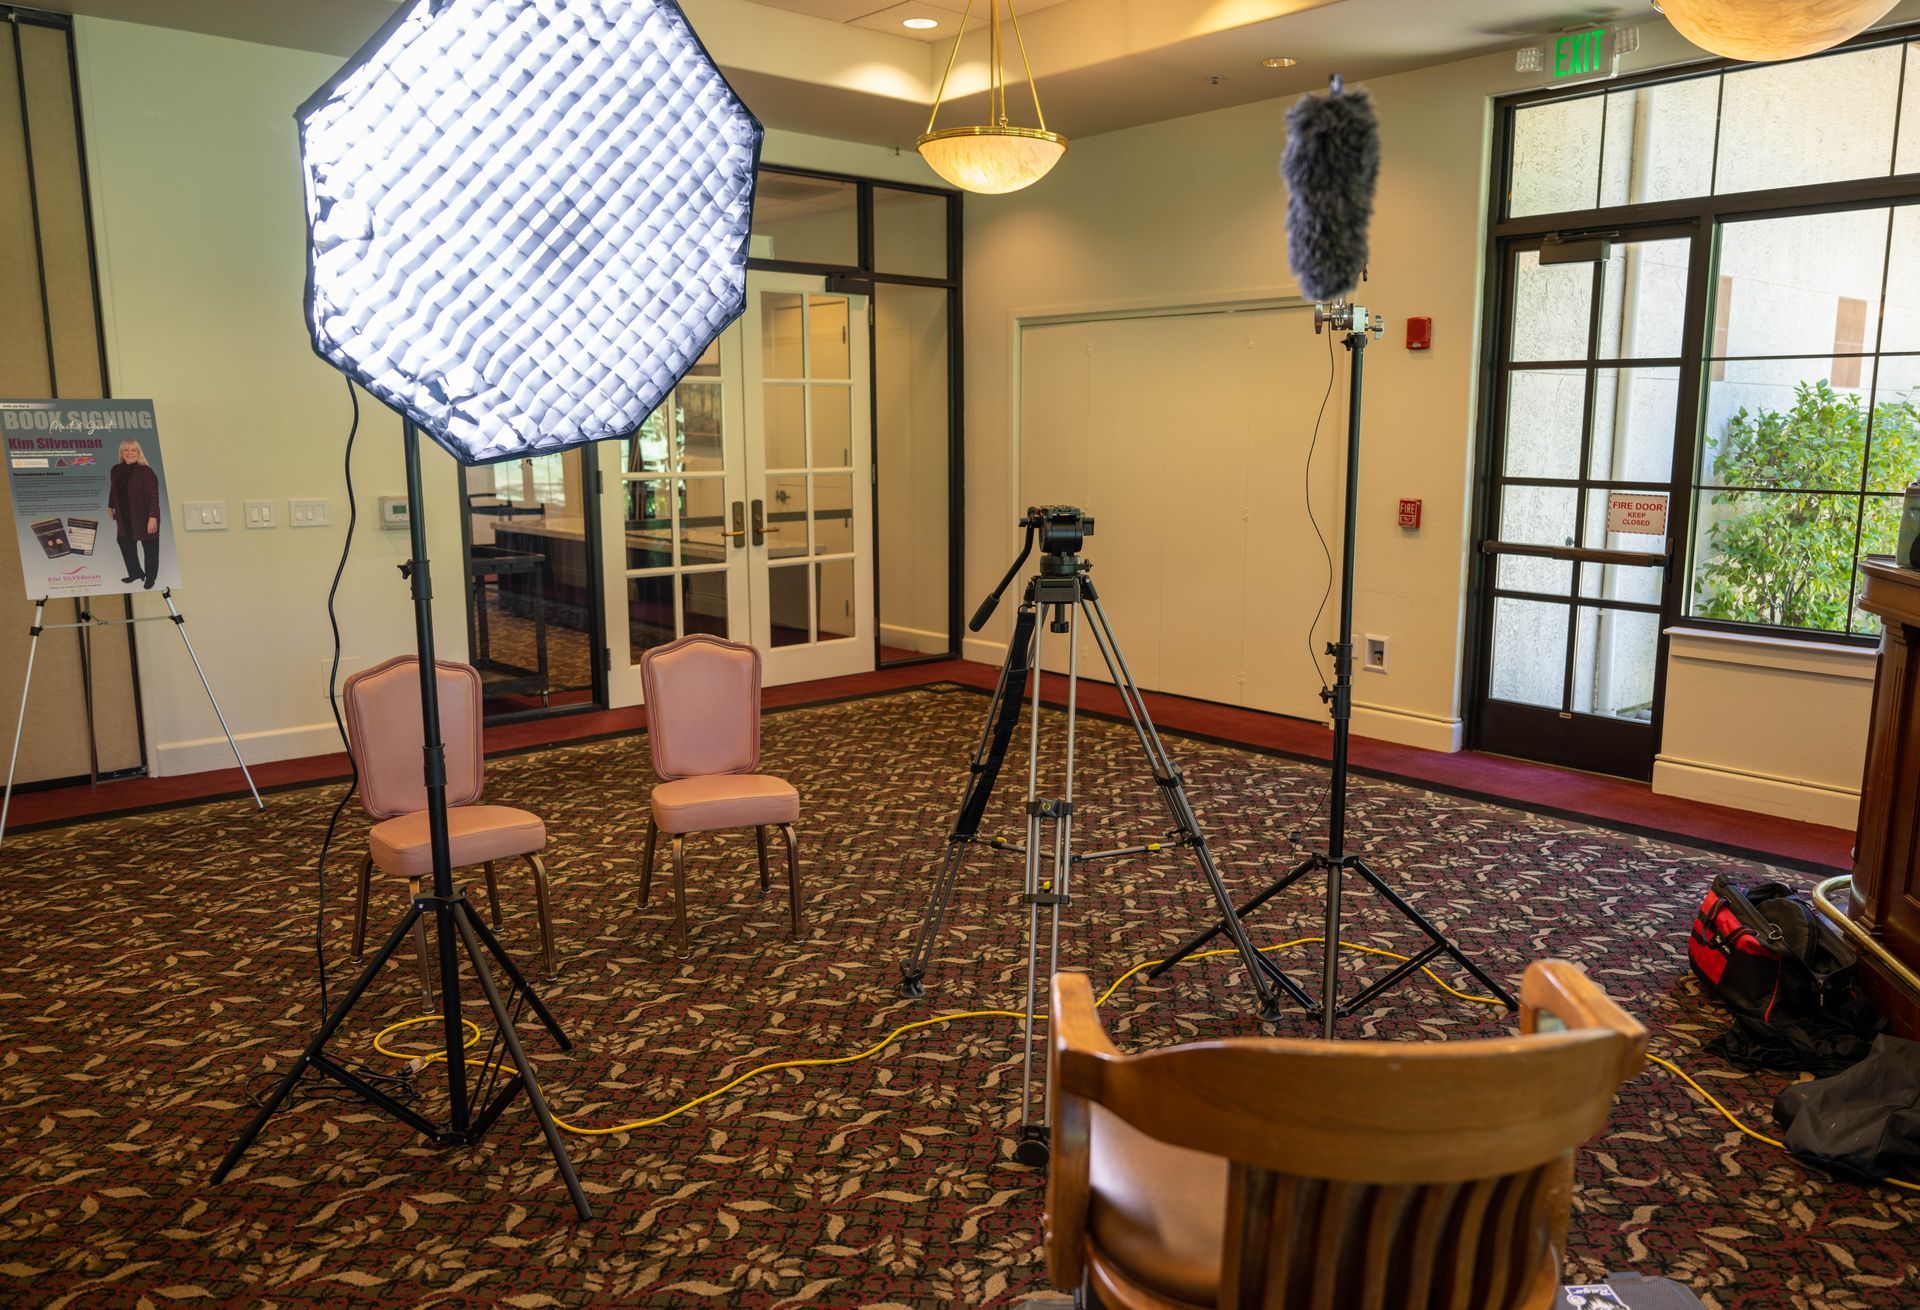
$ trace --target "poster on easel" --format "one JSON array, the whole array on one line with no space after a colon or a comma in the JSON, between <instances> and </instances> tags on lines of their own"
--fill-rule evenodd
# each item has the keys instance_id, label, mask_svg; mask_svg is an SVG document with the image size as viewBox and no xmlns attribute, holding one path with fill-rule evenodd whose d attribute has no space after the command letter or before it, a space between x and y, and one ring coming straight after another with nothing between
<instances>
[{"instance_id":1,"label":"poster on easel","mask_svg":"<svg viewBox=\"0 0 1920 1310\"><path fill-rule=\"evenodd\" d=\"M4 440L19 550L29 600L163 591L180 584L162 457L152 400L0 400L0 440Z\"/></svg>"}]
</instances>

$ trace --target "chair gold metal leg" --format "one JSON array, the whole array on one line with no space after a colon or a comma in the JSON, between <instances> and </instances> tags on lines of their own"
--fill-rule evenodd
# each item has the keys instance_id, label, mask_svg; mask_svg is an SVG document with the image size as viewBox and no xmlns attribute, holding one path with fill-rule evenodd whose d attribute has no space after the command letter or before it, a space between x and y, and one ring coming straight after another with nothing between
<instances>
[{"instance_id":1,"label":"chair gold metal leg","mask_svg":"<svg viewBox=\"0 0 1920 1310\"><path fill-rule=\"evenodd\" d=\"M765 825L757 825L755 829L758 859L760 886L762 893L766 892L770 887L768 861L768 839Z\"/></svg>"},{"instance_id":2,"label":"chair gold metal leg","mask_svg":"<svg viewBox=\"0 0 1920 1310\"><path fill-rule=\"evenodd\" d=\"M649 904L651 882L655 859L658 833L657 822L650 817L649 820L643 860L642 882L640 892L640 906L645 907Z\"/></svg>"},{"instance_id":3,"label":"chair gold metal leg","mask_svg":"<svg viewBox=\"0 0 1920 1310\"><path fill-rule=\"evenodd\" d=\"M363 962L371 872L373 865L372 855L368 854L363 859L359 872L354 917L354 932L350 961L356 965Z\"/></svg>"},{"instance_id":4,"label":"chair gold metal leg","mask_svg":"<svg viewBox=\"0 0 1920 1310\"><path fill-rule=\"evenodd\" d=\"M550 978L556 973L558 968L553 929L550 915L547 874L543 862L537 854L530 854L526 858L533 872L538 916L541 931L545 969Z\"/></svg>"},{"instance_id":5,"label":"chair gold metal leg","mask_svg":"<svg viewBox=\"0 0 1920 1310\"><path fill-rule=\"evenodd\" d=\"M426 928L427 915L422 915L414 921L414 933L423 998L429 1011L437 1008ZM416 897L420 895L421 879L414 878L409 881L411 896Z\"/></svg>"},{"instance_id":6,"label":"chair gold metal leg","mask_svg":"<svg viewBox=\"0 0 1920 1310\"><path fill-rule=\"evenodd\" d=\"M803 923L801 904L801 888L797 857L797 841L792 824L782 824L781 829L785 841L788 863L788 874L790 889L790 926L792 938L797 941L801 935Z\"/></svg>"},{"instance_id":7,"label":"chair gold metal leg","mask_svg":"<svg viewBox=\"0 0 1920 1310\"><path fill-rule=\"evenodd\" d=\"M489 914L492 925L495 929L501 928L501 917L498 905L499 900L494 863L488 860L484 865Z\"/></svg>"},{"instance_id":8,"label":"chair gold metal leg","mask_svg":"<svg viewBox=\"0 0 1920 1310\"><path fill-rule=\"evenodd\" d=\"M672 853L675 887L675 919L679 958L684 959L690 958L687 927L684 846L684 838L676 833L672 839Z\"/></svg>"}]
</instances>

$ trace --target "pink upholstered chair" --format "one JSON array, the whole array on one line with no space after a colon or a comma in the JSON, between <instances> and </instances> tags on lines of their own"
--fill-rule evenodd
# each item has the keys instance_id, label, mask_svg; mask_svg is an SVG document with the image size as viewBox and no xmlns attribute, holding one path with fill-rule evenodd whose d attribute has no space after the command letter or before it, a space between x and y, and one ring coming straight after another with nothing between
<instances>
[{"instance_id":1,"label":"pink upholstered chair","mask_svg":"<svg viewBox=\"0 0 1920 1310\"><path fill-rule=\"evenodd\" d=\"M384 873L407 878L413 896L433 873L421 752L423 736L418 660L401 655L349 677L342 688L349 739L359 774L362 806L375 823L369 835L369 852L359 872L352 959L360 962L364 952L371 873L376 866ZM549 909L547 877L540 855L547 841L542 819L519 809L480 804L484 764L481 678L473 666L437 660L437 688L446 758L449 835L453 867L484 866L492 925L500 925L494 862L524 857L533 872L546 971L551 975L557 967ZM430 1005L435 1003L424 920L418 920L415 933L424 995Z\"/></svg>"},{"instance_id":2,"label":"pink upholstered chair","mask_svg":"<svg viewBox=\"0 0 1920 1310\"><path fill-rule=\"evenodd\" d=\"M690 833L749 827L755 828L762 891L769 888L767 826L779 826L784 838L788 864L790 933L797 940L802 922L796 840L793 825L799 815L799 792L783 779L757 773L760 751L761 667L759 653L751 647L696 633L646 652L641 659L651 761L660 780L652 792L640 901L648 904L658 834L671 837L676 902L675 919L679 955L688 957L683 838Z\"/></svg>"}]
</instances>

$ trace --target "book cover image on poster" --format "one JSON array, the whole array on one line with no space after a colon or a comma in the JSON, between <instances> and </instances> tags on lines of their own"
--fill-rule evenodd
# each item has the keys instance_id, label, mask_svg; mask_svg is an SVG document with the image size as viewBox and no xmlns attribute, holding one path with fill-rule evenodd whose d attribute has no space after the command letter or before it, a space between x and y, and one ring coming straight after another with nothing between
<instances>
[{"instance_id":1,"label":"book cover image on poster","mask_svg":"<svg viewBox=\"0 0 1920 1310\"><path fill-rule=\"evenodd\" d=\"M0 400L0 440L4 440L15 527L27 595L31 600L155 591L180 585L170 506L153 403L145 400Z\"/></svg>"}]
</instances>

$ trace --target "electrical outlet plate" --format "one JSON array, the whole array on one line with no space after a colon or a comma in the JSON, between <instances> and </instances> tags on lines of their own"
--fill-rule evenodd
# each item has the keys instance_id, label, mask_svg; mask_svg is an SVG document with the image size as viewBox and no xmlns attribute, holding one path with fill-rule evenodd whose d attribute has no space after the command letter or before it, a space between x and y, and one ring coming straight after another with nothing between
<instances>
[{"instance_id":1,"label":"electrical outlet plate","mask_svg":"<svg viewBox=\"0 0 1920 1310\"><path fill-rule=\"evenodd\" d=\"M289 512L288 517L291 526L297 528L323 527L328 525L328 501L321 499L307 499L293 500L288 501Z\"/></svg>"},{"instance_id":2,"label":"electrical outlet plate","mask_svg":"<svg viewBox=\"0 0 1920 1310\"><path fill-rule=\"evenodd\" d=\"M1388 672L1389 638L1374 634L1365 634L1363 638L1362 653L1362 669L1366 671L1384 674Z\"/></svg>"},{"instance_id":3,"label":"electrical outlet plate","mask_svg":"<svg viewBox=\"0 0 1920 1310\"><path fill-rule=\"evenodd\" d=\"M180 523L184 531L210 531L225 530L227 526L225 501L210 502L182 502L180 509Z\"/></svg>"}]
</instances>

